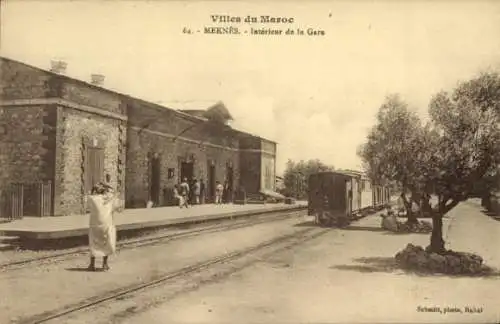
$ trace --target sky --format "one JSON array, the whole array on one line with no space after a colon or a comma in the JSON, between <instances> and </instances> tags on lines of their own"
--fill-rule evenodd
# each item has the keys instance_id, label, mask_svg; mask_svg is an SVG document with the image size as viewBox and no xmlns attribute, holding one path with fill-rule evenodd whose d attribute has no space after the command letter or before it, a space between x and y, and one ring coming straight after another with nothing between
<instances>
[{"instance_id":1,"label":"sky","mask_svg":"<svg viewBox=\"0 0 500 324\"><path fill-rule=\"evenodd\" d=\"M277 173L282 173L287 160L319 159L338 168L361 169L361 162L356 154L357 147L365 141L367 133L374 123L376 113L387 94L398 93L424 118L430 97L438 91L452 89L458 81L473 77L484 69L500 67L500 2L493 1L309 1L305 4L297 1L115 1L32 1L2 0L1 15L0 55L48 69L53 58L68 62L67 75L88 81L92 72L105 75L105 87L155 102L167 103L188 101L202 106L205 102L223 101L234 117L234 127L278 142ZM236 17L257 16L293 17L293 24L213 23L211 15L228 15ZM253 28L323 30L324 35L253 35L243 33ZM239 28L240 35L204 34L204 27L219 27L231 26ZM192 34L183 33L184 28L191 30Z\"/></svg>"}]
</instances>

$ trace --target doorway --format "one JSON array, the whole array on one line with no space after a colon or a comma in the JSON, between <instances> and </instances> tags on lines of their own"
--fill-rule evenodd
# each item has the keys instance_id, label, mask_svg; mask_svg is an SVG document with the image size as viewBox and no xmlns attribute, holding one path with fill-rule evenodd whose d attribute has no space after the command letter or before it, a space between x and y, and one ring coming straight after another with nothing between
<instances>
[{"instance_id":1,"label":"doorway","mask_svg":"<svg viewBox=\"0 0 500 324\"><path fill-rule=\"evenodd\" d=\"M352 181L350 180L346 180L346 215L350 216L352 214L353 202L353 188Z\"/></svg>"},{"instance_id":2,"label":"doorway","mask_svg":"<svg viewBox=\"0 0 500 324\"><path fill-rule=\"evenodd\" d=\"M183 162L185 161L181 162L180 171L180 179L181 183L184 179L186 177L189 183L193 178L193 168L194 170L193 162Z\"/></svg>"},{"instance_id":3,"label":"doorway","mask_svg":"<svg viewBox=\"0 0 500 324\"><path fill-rule=\"evenodd\" d=\"M105 156L104 153L104 149L96 147L87 147L85 151L84 162L85 160L84 176L85 190L88 194L93 187L98 183L102 181L104 177L104 160Z\"/></svg>"},{"instance_id":4,"label":"doorway","mask_svg":"<svg viewBox=\"0 0 500 324\"><path fill-rule=\"evenodd\" d=\"M215 193L215 184L216 178L215 165L216 164L211 161L209 161L207 167L207 178L208 176L207 183L207 198L208 202L213 202L216 200L214 199Z\"/></svg>"},{"instance_id":5,"label":"doorway","mask_svg":"<svg viewBox=\"0 0 500 324\"><path fill-rule=\"evenodd\" d=\"M159 156L155 154L152 158L151 162L150 185L150 199L154 204L154 206L158 206L160 203L160 197L161 175L161 161Z\"/></svg>"}]
</instances>

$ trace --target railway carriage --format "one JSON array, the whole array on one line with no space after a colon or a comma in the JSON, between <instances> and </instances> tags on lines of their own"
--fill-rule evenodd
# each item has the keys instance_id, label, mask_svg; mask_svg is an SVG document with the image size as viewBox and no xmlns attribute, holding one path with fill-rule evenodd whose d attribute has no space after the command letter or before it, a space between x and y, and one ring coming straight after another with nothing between
<instances>
[{"instance_id":1,"label":"railway carriage","mask_svg":"<svg viewBox=\"0 0 500 324\"><path fill-rule=\"evenodd\" d=\"M348 225L352 220L371 210L379 210L388 204L390 199L390 193L387 187L381 186L373 186L367 177L358 172L344 171L340 172L319 172L310 175L308 186L309 191L308 204L308 214L315 217L315 222L323 226L336 226L340 227Z\"/></svg>"}]
</instances>

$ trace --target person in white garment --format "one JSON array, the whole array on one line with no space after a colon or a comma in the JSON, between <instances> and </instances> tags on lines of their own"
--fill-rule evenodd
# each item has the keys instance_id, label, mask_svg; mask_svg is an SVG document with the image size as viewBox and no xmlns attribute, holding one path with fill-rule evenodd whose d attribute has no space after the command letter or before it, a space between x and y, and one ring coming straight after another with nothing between
<instances>
[{"instance_id":1,"label":"person in white garment","mask_svg":"<svg viewBox=\"0 0 500 324\"><path fill-rule=\"evenodd\" d=\"M218 181L216 181L215 196L215 203L217 204L221 204L222 202L222 197L224 189L224 186Z\"/></svg>"},{"instance_id":2,"label":"person in white garment","mask_svg":"<svg viewBox=\"0 0 500 324\"><path fill-rule=\"evenodd\" d=\"M117 207L117 201L113 189L107 184L100 183L93 187L92 191L88 198L88 202L90 211L89 228L89 235L90 263L87 270L96 271L95 263L96 257L103 257L103 262L102 269L105 271L109 270L108 257L116 252L116 229L113 220L113 214Z\"/></svg>"}]
</instances>

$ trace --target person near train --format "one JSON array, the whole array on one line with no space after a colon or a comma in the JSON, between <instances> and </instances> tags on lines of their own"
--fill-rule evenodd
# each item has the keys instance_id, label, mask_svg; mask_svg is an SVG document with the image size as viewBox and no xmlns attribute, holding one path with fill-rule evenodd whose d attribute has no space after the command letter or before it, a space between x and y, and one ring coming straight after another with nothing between
<instances>
[{"instance_id":1,"label":"person near train","mask_svg":"<svg viewBox=\"0 0 500 324\"><path fill-rule=\"evenodd\" d=\"M91 193L88 198L88 203L90 212L89 225L89 231L88 235L89 239L90 263L87 270L96 271L95 262L97 257L102 257L102 269L105 271L109 270L108 258L116 252L116 228L113 221L113 214L118 208L118 201L111 186L105 183L99 183L92 188Z\"/></svg>"},{"instance_id":2,"label":"person near train","mask_svg":"<svg viewBox=\"0 0 500 324\"><path fill-rule=\"evenodd\" d=\"M180 208L182 208L183 204L183 199L180 193L180 186L177 184L175 184L173 190L173 195L175 200Z\"/></svg>"}]
</instances>

